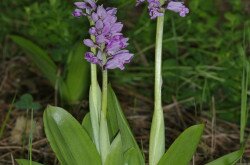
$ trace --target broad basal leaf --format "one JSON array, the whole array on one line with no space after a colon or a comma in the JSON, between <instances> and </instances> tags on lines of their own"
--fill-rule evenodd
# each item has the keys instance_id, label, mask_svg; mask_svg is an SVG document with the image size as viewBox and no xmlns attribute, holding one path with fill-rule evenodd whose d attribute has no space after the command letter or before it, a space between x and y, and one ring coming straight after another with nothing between
<instances>
[{"instance_id":1,"label":"broad basal leaf","mask_svg":"<svg viewBox=\"0 0 250 165\"><path fill-rule=\"evenodd\" d=\"M90 114L91 113L87 113L84 118L82 122L82 125L90 137L93 139L93 132L91 123Z\"/></svg>"},{"instance_id":2,"label":"broad basal leaf","mask_svg":"<svg viewBox=\"0 0 250 165\"><path fill-rule=\"evenodd\" d=\"M112 131L116 132L116 128L120 130L123 147L123 151L125 152L131 148L135 148L136 155L138 156L138 160L140 160L140 164L144 164L144 159L142 155L141 151L135 139L127 121L120 106L115 94L110 85L109 84L108 91L108 119L111 126L114 130ZM116 115L116 119L115 117Z\"/></svg>"},{"instance_id":3,"label":"broad basal leaf","mask_svg":"<svg viewBox=\"0 0 250 165\"><path fill-rule=\"evenodd\" d=\"M45 132L49 142L51 146L57 157L62 165L101 165L101 160L99 155L94 144L88 134L85 130L78 122L73 116L63 109L58 107L48 106L44 113L44 120Z\"/></svg>"},{"instance_id":4,"label":"broad basal leaf","mask_svg":"<svg viewBox=\"0 0 250 165\"><path fill-rule=\"evenodd\" d=\"M105 162L105 165L122 165L124 161L122 145L122 142L120 133L118 133L118 134L113 141L110 148L110 151Z\"/></svg>"},{"instance_id":5,"label":"broad basal leaf","mask_svg":"<svg viewBox=\"0 0 250 165\"><path fill-rule=\"evenodd\" d=\"M113 99L115 99L112 92L114 91L111 91L111 86L108 90L108 111L107 113L108 123L110 138L114 138L117 134L119 131L119 126L117 118L117 109L121 107L117 107L117 104L114 102L117 101Z\"/></svg>"},{"instance_id":6,"label":"broad basal leaf","mask_svg":"<svg viewBox=\"0 0 250 165\"><path fill-rule=\"evenodd\" d=\"M198 125L195 125L188 128L182 133L179 136L170 147L160 160L158 164L159 165L188 165L193 156L195 152L202 135L204 129L204 125L202 124Z\"/></svg>"},{"instance_id":7,"label":"broad basal leaf","mask_svg":"<svg viewBox=\"0 0 250 165\"><path fill-rule=\"evenodd\" d=\"M134 148L131 148L125 152L124 157L124 165L138 165L142 164L140 157L141 156L137 154L141 154Z\"/></svg>"}]
</instances>

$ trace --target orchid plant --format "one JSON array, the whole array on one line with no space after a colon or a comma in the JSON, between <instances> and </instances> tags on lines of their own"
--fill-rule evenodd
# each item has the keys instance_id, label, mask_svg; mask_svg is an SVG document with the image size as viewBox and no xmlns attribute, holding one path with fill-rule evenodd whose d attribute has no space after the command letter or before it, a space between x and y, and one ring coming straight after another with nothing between
<instances>
[{"instance_id":1,"label":"orchid plant","mask_svg":"<svg viewBox=\"0 0 250 165\"><path fill-rule=\"evenodd\" d=\"M108 70L117 68L124 70L126 64L130 62L134 55L127 50L128 40L122 33L123 24L117 21L116 13L117 9L99 5L93 0L85 0L82 2L75 2L76 9L73 11L72 15L78 18L87 17L90 23L90 30L89 28L90 39L83 39L83 44L91 49L85 53L85 59L91 63L91 85L89 95L89 103L90 111L83 119L82 125L66 111L58 107L48 106L44 113L44 120L45 132L49 142L58 159L61 164L70 165L72 164L77 165L116 165L120 164L129 165L143 165L146 161L134 137L113 90L108 83ZM162 43L165 11L170 10L176 12L183 18L189 13L189 9L181 2L158 0L147 0L149 12L151 19L157 19L157 24L155 54L155 86L154 111L150 134L149 155L149 165L188 165L193 156L203 133L204 124L194 125L185 130L165 152L165 129L163 112L162 108L161 93L162 80L161 76L162 54ZM243 153L242 149L212 162L208 164L222 165L221 163L227 161L231 164L238 161ZM97 80L97 67L102 70L102 89L100 89ZM146 0L137 0L137 7ZM19 160L19 164L25 162L25 160Z\"/></svg>"},{"instance_id":2,"label":"orchid plant","mask_svg":"<svg viewBox=\"0 0 250 165\"><path fill-rule=\"evenodd\" d=\"M151 19L157 19L156 43L155 46L155 88L154 95L155 93L153 121L152 119L150 136L149 153L149 165L164 164L188 164L190 160L191 160L202 134L203 130L203 125L196 125L197 128L196 133L199 132L195 138L195 134L190 135L190 141L188 140L188 136L186 132L192 127L189 128L181 134L165 154L165 133L164 116L162 108L161 93L162 79L161 75L162 57L162 44L164 24L164 14L166 10L169 10L179 14L179 16L184 17L189 13L189 9L185 6L183 2L176 1L158 0L147 0L148 4L148 9ZM229 162L225 164L234 164L239 160L243 153L243 147L238 151L237 151L231 155L230 154L216 160L207 164L216 164L220 165L227 160ZM192 141L191 147L186 149L182 146L178 146L183 148L181 149L177 148L173 149L173 146L181 141L179 138L185 136L187 141L183 143L187 148L187 143L190 143ZM144 2L146 0L137 0L137 6ZM182 156L182 160L177 160L178 154ZM181 154L185 153L185 156ZM232 155L234 156L232 159ZM230 161L227 159L231 159Z\"/></svg>"}]
</instances>

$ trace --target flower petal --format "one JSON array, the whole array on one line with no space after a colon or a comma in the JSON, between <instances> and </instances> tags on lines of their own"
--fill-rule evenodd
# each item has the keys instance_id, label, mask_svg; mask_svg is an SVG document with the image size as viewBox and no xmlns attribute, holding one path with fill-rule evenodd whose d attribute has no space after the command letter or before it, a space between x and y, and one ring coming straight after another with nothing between
<instances>
[{"instance_id":1,"label":"flower petal","mask_svg":"<svg viewBox=\"0 0 250 165\"><path fill-rule=\"evenodd\" d=\"M86 46L91 47L95 47L95 46L94 42L90 39L84 39L83 42Z\"/></svg>"}]
</instances>

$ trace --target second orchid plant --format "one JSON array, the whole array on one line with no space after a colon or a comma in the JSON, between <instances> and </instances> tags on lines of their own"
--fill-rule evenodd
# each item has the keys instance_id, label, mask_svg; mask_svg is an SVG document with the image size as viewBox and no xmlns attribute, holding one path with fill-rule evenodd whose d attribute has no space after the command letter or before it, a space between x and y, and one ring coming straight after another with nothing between
<instances>
[{"instance_id":1,"label":"second orchid plant","mask_svg":"<svg viewBox=\"0 0 250 165\"><path fill-rule=\"evenodd\" d=\"M164 117L162 107L161 93L162 81L161 72L162 58L162 45L164 21L164 15L166 10L170 10L176 12L183 18L189 13L189 9L181 2L160 0L147 0L149 13L151 19L157 19L157 25L155 51L155 66L154 111L150 134L149 155L149 159L145 158L135 139L121 108L114 92L108 82L108 70L117 68L124 70L126 64L130 62L134 55L127 50L128 40L122 33L123 24L116 19L117 8L106 7L97 4L94 0L85 0L82 2L74 2L76 8L73 12L73 16L79 18L86 17L90 23L89 33L90 37L83 40L83 44L91 49L85 53L84 58L91 63L91 85L89 95L89 105L90 111L84 118L81 124L69 113L61 108L52 106L48 106L44 113L44 122L45 132L49 142L61 165L142 165L146 164L146 160L149 160L149 165L185 165L189 164L194 154L202 135L204 124L195 125L185 130L165 152L165 132ZM99 87L97 79L97 68L100 68L102 72L102 88ZM137 6L145 2L145 0L137 0ZM211 163L220 165L221 159ZM238 154L243 154L243 150L239 150ZM33 162L30 164L39 164Z\"/></svg>"}]
</instances>

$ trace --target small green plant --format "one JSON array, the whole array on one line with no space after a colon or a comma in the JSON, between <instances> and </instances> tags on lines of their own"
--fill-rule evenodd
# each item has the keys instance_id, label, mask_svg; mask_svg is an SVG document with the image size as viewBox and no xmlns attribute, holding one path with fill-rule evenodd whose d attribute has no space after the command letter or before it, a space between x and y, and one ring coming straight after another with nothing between
<instances>
[{"instance_id":1,"label":"small green plant","mask_svg":"<svg viewBox=\"0 0 250 165\"><path fill-rule=\"evenodd\" d=\"M36 110L41 109L41 105L37 102L34 102L32 95L28 94L23 94L25 95L22 95L18 101L14 104L16 108L24 110L31 109Z\"/></svg>"},{"instance_id":2,"label":"small green plant","mask_svg":"<svg viewBox=\"0 0 250 165\"><path fill-rule=\"evenodd\" d=\"M30 128L28 144L28 152L29 160L24 160L20 159L16 161L20 164L26 164L30 165L35 164L32 161L32 146L33 140L34 124L34 110L38 110L41 109L41 105L37 102L34 102L32 95L28 94L23 94L18 101L14 104L17 109L25 110L27 111L26 113L27 119L30 112ZM27 123L26 124L27 126Z\"/></svg>"}]
</instances>

